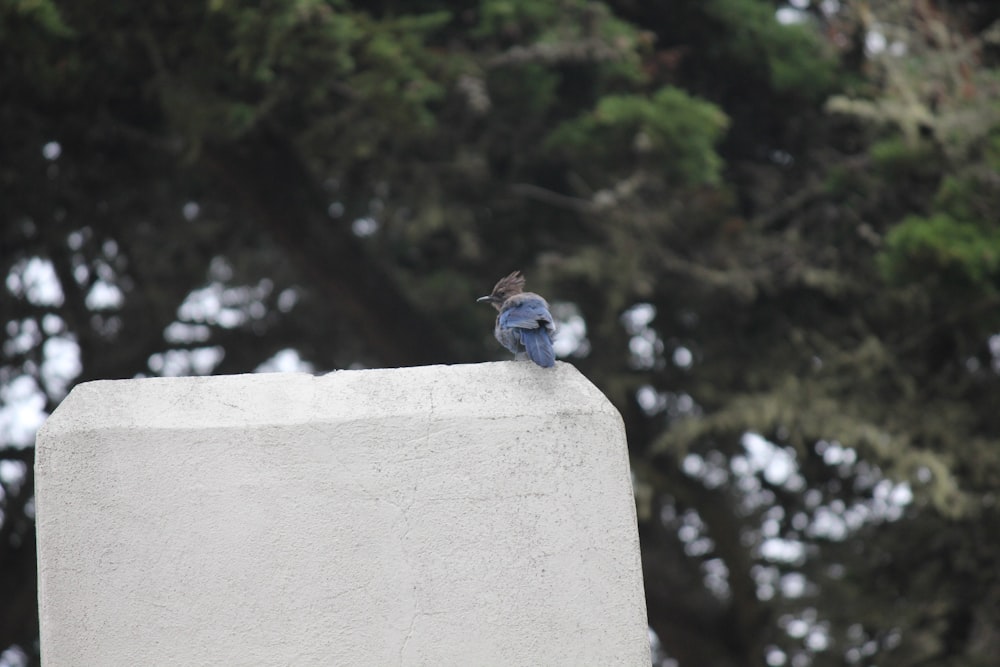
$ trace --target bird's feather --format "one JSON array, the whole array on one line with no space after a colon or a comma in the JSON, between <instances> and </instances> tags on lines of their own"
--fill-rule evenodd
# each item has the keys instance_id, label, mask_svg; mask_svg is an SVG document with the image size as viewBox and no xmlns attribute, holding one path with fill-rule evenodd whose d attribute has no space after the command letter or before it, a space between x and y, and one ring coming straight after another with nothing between
<instances>
[{"instance_id":1,"label":"bird's feather","mask_svg":"<svg viewBox=\"0 0 1000 667\"><path fill-rule=\"evenodd\" d=\"M524 346L529 358L541 367L550 367L554 365L555 361L554 352L550 335L547 329L539 328L533 329L521 329L520 332L521 341Z\"/></svg>"},{"instance_id":2,"label":"bird's feather","mask_svg":"<svg viewBox=\"0 0 1000 667\"><path fill-rule=\"evenodd\" d=\"M550 331L554 331L554 324L546 302L542 297L532 293L522 293L509 298L504 304L499 317L499 325L503 328L510 328L533 329L543 327Z\"/></svg>"}]
</instances>

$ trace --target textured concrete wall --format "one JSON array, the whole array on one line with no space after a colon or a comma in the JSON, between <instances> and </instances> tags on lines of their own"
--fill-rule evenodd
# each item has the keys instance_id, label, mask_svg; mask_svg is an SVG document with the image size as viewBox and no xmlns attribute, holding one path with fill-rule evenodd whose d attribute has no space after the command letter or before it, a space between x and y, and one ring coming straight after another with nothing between
<instances>
[{"instance_id":1,"label":"textured concrete wall","mask_svg":"<svg viewBox=\"0 0 1000 667\"><path fill-rule=\"evenodd\" d=\"M546 371L528 363L505 363L339 372L320 377L292 374L92 382L77 387L51 417L38 437L36 473L42 655L46 667L80 666L235 665L628 666L650 665L635 517L622 422L605 397L569 364Z\"/></svg>"}]
</instances>

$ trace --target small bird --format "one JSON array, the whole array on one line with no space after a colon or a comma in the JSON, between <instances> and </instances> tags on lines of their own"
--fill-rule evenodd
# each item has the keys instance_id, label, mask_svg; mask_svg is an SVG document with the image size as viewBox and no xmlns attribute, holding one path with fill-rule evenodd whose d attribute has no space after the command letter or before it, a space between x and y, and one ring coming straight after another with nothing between
<instances>
[{"instance_id":1,"label":"small bird","mask_svg":"<svg viewBox=\"0 0 1000 667\"><path fill-rule=\"evenodd\" d=\"M554 367L555 359L552 343L555 327L547 302L538 294L523 291L525 280L519 271L515 271L497 282L490 295L478 298L477 302L491 303L498 311L494 332L496 339L505 347L515 354L515 360L524 354L539 366L546 367Z\"/></svg>"}]
</instances>

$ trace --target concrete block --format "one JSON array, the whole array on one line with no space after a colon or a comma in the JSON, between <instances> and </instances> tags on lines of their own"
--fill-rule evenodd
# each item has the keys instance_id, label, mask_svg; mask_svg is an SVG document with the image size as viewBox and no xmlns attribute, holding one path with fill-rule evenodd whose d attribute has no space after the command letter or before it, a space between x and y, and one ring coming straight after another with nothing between
<instances>
[{"instance_id":1,"label":"concrete block","mask_svg":"<svg viewBox=\"0 0 1000 667\"><path fill-rule=\"evenodd\" d=\"M45 667L195 665L378 666L644 666L650 665L637 532L623 426L618 412L590 382L567 363L546 371L529 363L501 363L337 372L322 376L283 374L90 382L77 387L49 419L37 438L37 523L42 654Z\"/></svg>"}]
</instances>

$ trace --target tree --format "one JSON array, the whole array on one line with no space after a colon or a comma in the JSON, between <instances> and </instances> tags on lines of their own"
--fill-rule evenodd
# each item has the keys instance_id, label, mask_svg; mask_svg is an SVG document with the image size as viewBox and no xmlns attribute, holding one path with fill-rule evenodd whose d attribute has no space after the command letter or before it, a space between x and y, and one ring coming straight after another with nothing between
<instances>
[{"instance_id":1,"label":"tree","mask_svg":"<svg viewBox=\"0 0 1000 667\"><path fill-rule=\"evenodd\" d=\"M0 308L7 335L0 374L5 415L34 400L48 414L75 382L142 375L240 372L283 363L317 369L498 359L488 314L473 303L501 275L520 267L563 322L565 354L615 402L625 417L636 483L650 624L664 652L683 665L988 664L996 646L996 489L1000 459L995 411L998 388L996 178L999 162L997 8L986 2L842 4L837 11L801 1L785 7L763 0L685 0L672 3L484 0L477 4L281 0L253 8L227 0L110 7L103 2L13 1L0 4L1 78L2 265L8 293ZM3 522L0 529L0 648L19 645L29 663L37 662L30 434L7 429L0 445Z\"/></svg>"}]
</instances>

